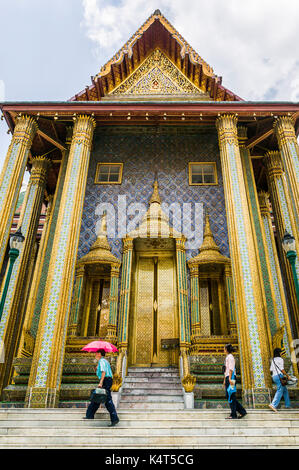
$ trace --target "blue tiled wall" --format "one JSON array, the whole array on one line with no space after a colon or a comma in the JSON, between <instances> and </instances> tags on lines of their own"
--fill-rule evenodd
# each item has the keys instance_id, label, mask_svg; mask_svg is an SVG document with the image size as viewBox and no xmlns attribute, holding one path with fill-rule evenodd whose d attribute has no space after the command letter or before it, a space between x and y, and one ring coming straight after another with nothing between
<instances>
[{"instance_id":1,"label":"blue tiled wall","mask_svg":"<svg viewBox=\"0 0 299 470\"><path fill-rule=\"evenodd\" d=\"M118 195L126 195L127 205L134 202L145 203L147 208L153 189L153 183L157 173L161 200L169 204L174 202L187 203L203 203L204 207L209 211L211 226L215 239L223 255L229 256L229 251L223 185L216 129L208 129L199 131L191 128L183 131L175 128L170 129L138 128L134 131L125 128L111 129L98 128L95 133L86 189L78 255L78 259L86 254L96 238L96 224L99 217L94 213L99 203L111 202L117 209ZM205 162L215 161L217 166L218 180L218 186L189 186L188 173L188 162ZM121 185L100 185L94 184L97 162L108 162L123 163L123 177ZM113 254L121 259L122 254L122 242L120 238L109 239ZM198 249L187 249L187 259L198 254Z\"/></svg>"}]
</instances>

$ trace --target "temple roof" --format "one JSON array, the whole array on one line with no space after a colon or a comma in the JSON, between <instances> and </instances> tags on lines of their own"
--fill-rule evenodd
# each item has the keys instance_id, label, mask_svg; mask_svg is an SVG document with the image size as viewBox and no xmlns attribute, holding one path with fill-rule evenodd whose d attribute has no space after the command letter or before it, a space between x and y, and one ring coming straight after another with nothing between
<instances>
[{"instance_id":1,"label":"temple roof","mask_svg":"<svg viewBox=\"0 0 299 470\"><path fill-rule=\"evenodd\" d=\"M120 50L101 68L99 73L91 77L92 84L71 98L70 101L97 101L101 100L115 90L122 83L136 71L153 52L158 49L182 74L187 79L204 95L200 99L219 101L240 101L241 99L232 92L221 85L222 78L215 75L213 69L188 43L178 32L162 14L160 10L156 10L146 21L130 38Z\"/></svg>"}]
</instances>

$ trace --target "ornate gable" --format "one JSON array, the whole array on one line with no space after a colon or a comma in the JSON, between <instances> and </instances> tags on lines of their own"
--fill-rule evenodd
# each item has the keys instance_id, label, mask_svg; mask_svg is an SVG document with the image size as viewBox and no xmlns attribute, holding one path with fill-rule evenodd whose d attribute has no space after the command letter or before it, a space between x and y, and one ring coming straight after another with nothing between
<instances>
[{"instance_id":1,"label":"ornate gable","mask_svg":"<svg viewBox=\"0 0 299 470\"><path fill-rule=\"evenodd\" d=\"M165 54L158 49L155 49L133 74L132 74L106 97L111 99L111 97L121 99L120 95L125 95L127 99L131 97L150 95L156 97L160 95L169 95L173 96L184 95L195 95L197 99L209 99L209 96L197 87L183 75L181 71L169 60Z\"/></svg>"},{"instance_id":2,"label":"ornate gable","mask_svg":"<svg viewBox=\"0 0 299 470\"><path fill-rule=\"evenodd\" d=\"M202 58L175 29L162 14L160 10L156 10L117 53L101 68L99 73L91 77L92 84L71 98L71 101L97 101L110 98L116 99L116 88L118 92L118 96L122 99L133 96L139 97L143 96L162 97L173 95L175 97L180 96L193 95L195 99L219 101L240 101L241 99L228 89L222 86L222 78L214 74L213 68L208 64ZM144 63L150 56L153 61L152 53L158 49L163 56L161 66L152 69L144 74L143 80L141 80L140 70ZM140 78L133 85L132 76ZM146 89L146 84L151 84L145 94L141 91Z\"/></svg>"}]
</instances>

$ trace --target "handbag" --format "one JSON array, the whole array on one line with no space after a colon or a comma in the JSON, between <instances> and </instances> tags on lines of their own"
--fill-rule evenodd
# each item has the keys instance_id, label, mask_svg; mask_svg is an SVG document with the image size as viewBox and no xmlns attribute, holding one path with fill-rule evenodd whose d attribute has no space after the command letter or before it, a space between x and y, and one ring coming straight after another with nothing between
<instances>
[{"instance_id":1,"label":"handbag","mask_svg":"<svg viewBox=\"0 0 299 470\"><path fill-rule=\"evenodd\" d=\"M287 383L288 386L296 386L298 382L298 380L296 376L291 375L290 377L289 375L290 378Z\"/></svg>"},{"instance_id":2,"label":"handbag","mask_svg":"<svg viewBox=\"0 0 299 470\"><path fill-rule=\"evenodd\" d=\"M105 389L101 388L96 388L91 391L90 400L93 404L94 403L98 404L105 403L107 399L107 392Z\"/></svg>"},{"instance_id":3,"label":"handbag","mask_svg":"<svg viewBox=\"0 0 299 470\"><path fill-rule=\"evenodd\" d=\"M288 378L284 375L283 377L279 377L281 385L284 386L286 386L288 383ZM274 360L274 359L273 357L273 362L275 366L277 372L277 368L281 373L282 374L283 374L279 367L276 364ZM277 375L279 375L278 373Z\"/></svg>"}]
</instances>

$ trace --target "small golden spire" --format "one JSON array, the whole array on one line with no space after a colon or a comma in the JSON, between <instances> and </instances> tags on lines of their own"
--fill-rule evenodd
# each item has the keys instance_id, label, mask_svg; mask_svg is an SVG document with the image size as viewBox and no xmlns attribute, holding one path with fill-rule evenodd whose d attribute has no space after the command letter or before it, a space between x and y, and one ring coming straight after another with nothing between
<instances>
[{"instance_id":1,"label":"small golden spire","mask_svg":"<svg viewBox=\"0 0 299 470\"><path fill-rule=\"evenodd\" d=\"M155 203L161 204L161 200L159 194L158 188L158 184L157 179L156 179L153 186L154 188L154 190L150 200L150 204Z\"/></svg>"},{"instance_id":2,"label":"small golden spire","mask_svg":"<svg viewBox=\"0 0 299 470\"><path fill-rule=\"evenodd\" d=\"M213 235L210 224L209 215L207 211L206 210L205 221L205 227L203 239L203 242L201 246L199 251L201 252L209 250L210 251L216 251L220 252L220 250L215 241Z\"/></svg>"}]
</instances>

